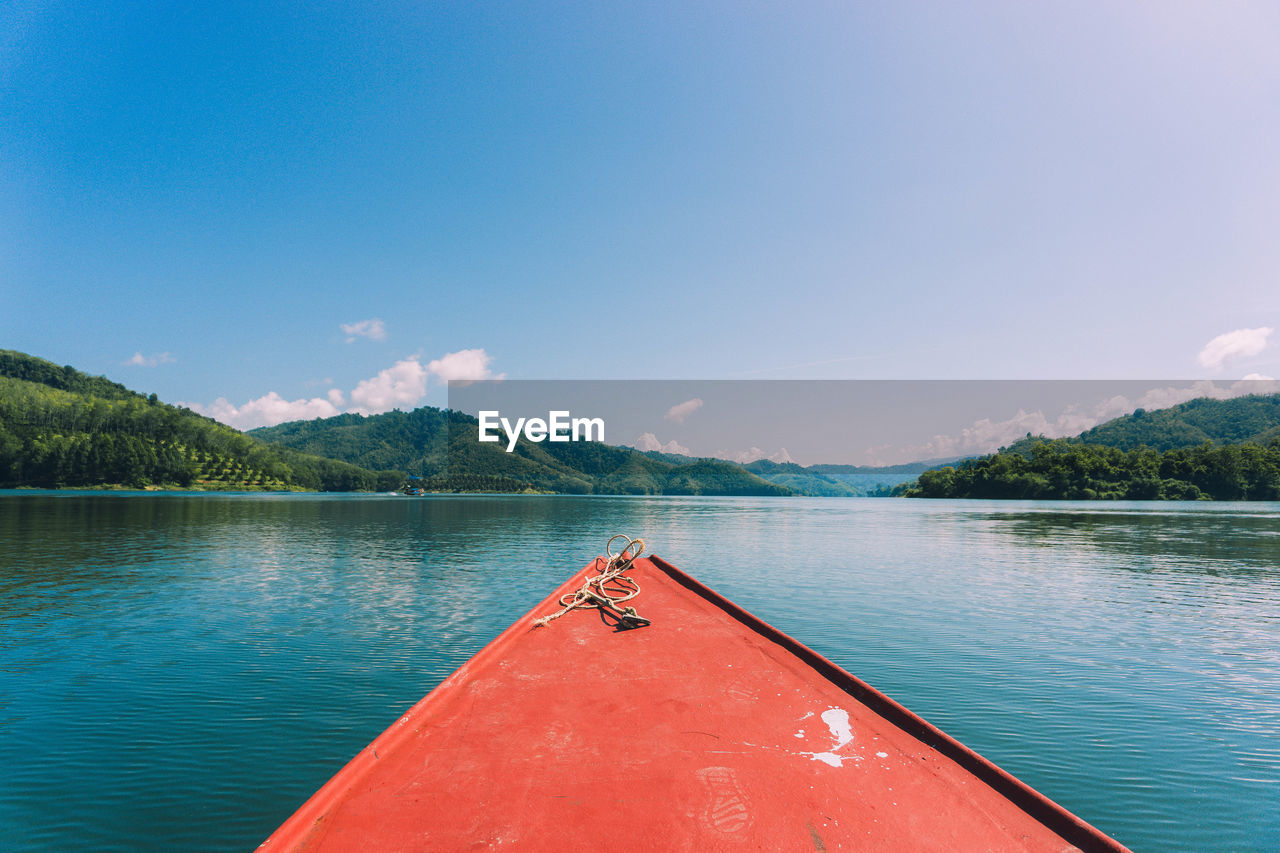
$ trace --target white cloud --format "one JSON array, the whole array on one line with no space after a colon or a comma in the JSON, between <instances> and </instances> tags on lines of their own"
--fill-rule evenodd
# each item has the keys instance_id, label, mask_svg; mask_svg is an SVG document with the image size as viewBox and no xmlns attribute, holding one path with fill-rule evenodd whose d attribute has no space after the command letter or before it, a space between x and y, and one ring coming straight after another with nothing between
<instances>
[{"instance_id":1,"label":"white cloud","mask_svg":"<svg viewBox=\"0 0 1280 853\"><path fill-rule=\"evenodd\" d=\"M351 392L352 411L367 415L380 413L403 407L415 408L426 395L430 372L428 367L423 367L416 357L398 362L390 368L382 370L373 378L362 380Z\"/></svg>"},{"instance_id":2,"label":"white cloud","mask_svg":"<svg viewBox=\"0 0 1280 853\"><path fill-rule=\"evenodd\" d=\"M699 398L694 398L678 404L670 408L665 415L665 420L681 425L688 416L703 406L703 400Z\"/></svg>"},{"instance_id":3,"label":"white cloud","mask_svg":"<svg viewBox=\"0 0 1280 853\"><path fill-rule=\"evenodd\" d=\"M334 395L336 391L340 402L341 393L334 389L327 398L300 399L291 401L286 400L274 391L238 407L232 404L225 398L219 398L209 407L191 403L180 403L188 408L236 428L244 430L291 421L330 417L341 413L340 404L335 406Z\"/></svg>"},{"instance_id":4,"label":"white cloud","mask_svg":"<svg viewBox=\"0 0 1280 853\"><path fill-rule=\"evenodd\" d=\"M691 456L691 451L674 440L664 444L651 432L647 432L640 435L632 446L641 451L655 451L672 454Z\"/></svg>"},{"instance_id":5,"label":"white cloud","mask_svg":"<svg viewBox=\"0 0 1280 853\"><path fill-rule=\"evenodd\" d=\"M1222 369L1237 359L1250 357L1261 353L1267 346L1267 338L1274 330L1270 326L1251 329L1240 329L1222 334L1209 341L1198 355L1198 361L1201 366L1212 369Z\"/></svg>"},{"instance_id":6,"label":"white cloud","mask_svg":"<svg viewBox=\"0 0 1280 853\"><path fill-rule=\"evenodd\" d=\"M334 416L346 412L368 415L383 413L397 408L410 409L421 405L426 396L431 377L435 376L439 382L454 380L502 379L506 374L493 374L489 366L492 359L483 349L475 348L446 354L423 365L418 356L399 361L370 378L360 381L348 395L338 388L330 388L324 396L289 401L274 391L237 407L222 397L207 406L196 403L178 403L195 411L242 430L292 421Z\"/></svg>"},{"instance_id":7,"label":"white cloud","mask_svg":"<svg viewBox=\"0 0 1280 853\"><path fill-rule=\"evenodd\" d=\"M357 337L365 337L372 340L383 340L387 337L383 321L377 318L373 318L349 324L340 324L342 331L348 335L345 342L350 343L355 341Z\"/></svg>"},{"instance_id":8,"label":"white cloud","mask_svg":"<svg viewBox=\"0 0 1280 853\"><path fill-rule=\"evenodd\" d=\"M481 347L449 353L428 363L426 370L443 382L454 381L474 381L505 378L505 374L493 374L489 367L492 358Z\"/></svg>"},{"instance_id":9,"label":"white cloud","mask_svg":"<svg viewBox=\"0 0 1280 853\"><path fill-rule=\"evenodd\" d=\"M425 398L430 377L435 376L441 383L505 378L505 374L493 374L489 366L493 359L481 347L449 353L422 366L417 356L400 361L371 378L361 381L351 393L352 411L367 415L381 413L397 408L415 408Z\"/></svg>"},{"instance_id":10,"label":"white cloud","mask_svg":"<svg viewBox=\"0 0 1280 853\"><path fill-rule=\"evenodd\" d=\"M176 358L168 351L148 356L145 356L138 350L131 358L123 363L128 366L136 366L153 368L163 364L176 362Z\"/></svg>"}]
</instances>

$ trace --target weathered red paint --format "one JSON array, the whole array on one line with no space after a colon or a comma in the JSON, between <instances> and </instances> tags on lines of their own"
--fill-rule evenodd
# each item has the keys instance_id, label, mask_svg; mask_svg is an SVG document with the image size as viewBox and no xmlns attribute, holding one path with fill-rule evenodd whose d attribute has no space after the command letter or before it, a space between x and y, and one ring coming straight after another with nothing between
<instances>
[{"instance_id":1,"label":"weathered red paint","mask_svg":"<svg viewBox=\"0 0 1280 853\"><path fill-rule=\"evenodd\" d=\"M634 603L652 626L615 632L594 609L573 612L543 628L532 629L531 617L554 611L559 596L580 586L592 566L577 574L450 676L358 755L262 844L265 850L456 850L502 848L556 851L569 849L963 851L1124 851L1124 847L821 656L656 557L637 560L631 572L644 590Z\"/></svg>"}]
</instances>

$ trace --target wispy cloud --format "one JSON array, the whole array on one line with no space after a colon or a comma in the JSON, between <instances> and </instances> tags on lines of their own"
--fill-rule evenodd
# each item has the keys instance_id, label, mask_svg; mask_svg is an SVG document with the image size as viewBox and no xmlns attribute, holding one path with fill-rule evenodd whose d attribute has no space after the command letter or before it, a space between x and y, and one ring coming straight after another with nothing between
<instances>
[{"instance_id":1,"label":"wispy cloud","mask_svg":"<svg viewBox=\"0 0 1280 853\"><path fill-rule=\"evenodd\" d=\"M1201 366L1211 369L1223 369L1239 358L1252 357L1262 352L1267 346L1267 338L1274 331L1270 326L1250 329L1239 329L1219 335L1208 342L1198 355L1198 361Z\"/></svg>"},{"instance_id":2,"label":"wispy cloud","mask_svg":"<svg viewBox=\"0 0 1280 853\"><path fill-rule=\"evenodd\" d=\"M346 412L368 415L383 413L398 408L415 408L423 403L433 376L438 383L464 379L474 380L504 378L505 374L494 374L490 368L492 358L481 347L446 354L424 365L418 356L399 361L374 376L360 381L348 396L339 388L331 388L326 396L288 400L274 391L238 406L221 397L211 404L180 403L188 408L239 429L245 430L297 420L331 417Z\"/></svg>"},{"instance_id":3,"label":"wispy cloud","mask_svg":"<svg viewBox=\"0 0 1280 853\"><path fill-rule=\"evenodd\" d=\"M671 407L667 412L665 416L665 420L678 424L682 424L687 417L703 406L703 400L699 398L694 398Z\"/></svg>"},{"instance_id":4,"label":"wispy cloud","mask_svg":"<svg viewBox=\"0 0 1280 853\"><path fill-rule=\"evenodd\" d=\"M340 325L343 332L348 335L345 342L352 343L359 337L363 337L373 340L383 340L387 337L384 322L377 318L371 318L353 323Z\"/></svg>"},{"instance_id":5,"label":"wispy cloud","mask_svg":"<svg viewBox=\"0 0 1280 853\"><path fill-rule=\"evenodd\" d=\"M153 368L163 364L176 362L176 358L169 351L153 354L148 356L144 356L141 351L138 351L129 359L122 363L127 366L135 366Z\"/></svg>"}]
</instances>

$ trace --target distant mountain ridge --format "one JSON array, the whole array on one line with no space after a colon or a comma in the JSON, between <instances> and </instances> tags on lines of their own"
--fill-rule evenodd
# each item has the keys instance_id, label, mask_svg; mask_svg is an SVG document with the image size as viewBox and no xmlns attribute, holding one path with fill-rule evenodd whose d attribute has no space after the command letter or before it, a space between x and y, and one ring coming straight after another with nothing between
<instances>
[{"instance_id":1,"label":"distant mountain ridge","mask_svg":"<svg viewBox=\"0 0 1280 853\"><path fill-rule=\"evenodd\" d=\"M803 495L856 497L863 496L887 496L892 493L892 488L912 481L925 471L951 460L912 463L890 466L859 466L835 464L820 464L801 466L796 463L779 463L763 459L744 464L746 468L760 476L790 488Z\"/></svg>"},{"instance_id":2,"label":"distant mountain ridge","mask_svg":"<svg viewBox=\"0 0 1280 853\"><path fill-rule=\"evenodd\" d=\"M261 440L358 464L396 467L422 479L426 489L467 490L478 484L490 491L541 491L583 494L794 495L791 489L759 477L739 465L721 460L681 458L677 463L632 449L595 442L531 442L521 437L510 454L501 443L479 443L477 419L462 413L427 406L406 412L398 410L372 416L348 415L289 423L252 430L249 434Z\"/></svg>"},{"instance_id":3,"label":"distant mountain ridge","mask_svg":"<svg viewBox=\"0 0 1280 853\"><path fill-rule=\"evenodd\" d=\"M460 476L485 477L489 487L577 493L654 494L856 496L888 493L888 488L910 480L937 463L916 463L885 467L834 465L803 466L764 459L743 464L709 457L695 457L595 443L531 443L521 437L513 454L496 444L477 443L478 420L465 414L423 406L408 412L398 410L371 416L346 414L324 419L292 422L249 431L262 440L368 467L394 467L432 481L427 487L452 488Z\"/></svg>"}]
</instances>

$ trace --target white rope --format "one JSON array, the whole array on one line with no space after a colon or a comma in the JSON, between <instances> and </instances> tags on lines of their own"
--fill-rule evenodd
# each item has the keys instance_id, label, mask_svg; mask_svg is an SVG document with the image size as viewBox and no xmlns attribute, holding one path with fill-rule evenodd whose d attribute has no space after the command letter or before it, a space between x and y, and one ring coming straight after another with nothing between
<instances>
[{"instance_id":1,"label":"white rope","mask_svg":"<svg viewBox=\"0 0 1280 853\"><path fill-rule=\"evenodd\" d=\"M533 627L543 627L574 609L595 607L612 610L620 619L634 627L649 624L648 620L639 617L633 606L619 606L638 595L640 591L638 583L632 578L624 574L644 551L644 541L639 538L633 539L622 534L611 536L606 545L606 556L597 556L592 563L598 574L589 577L578 590L564 595L560 598L561 610L534 620ZM626 543L616 555L612 550L612 544L621 538Z\"/></svg>"}]
</instances>

